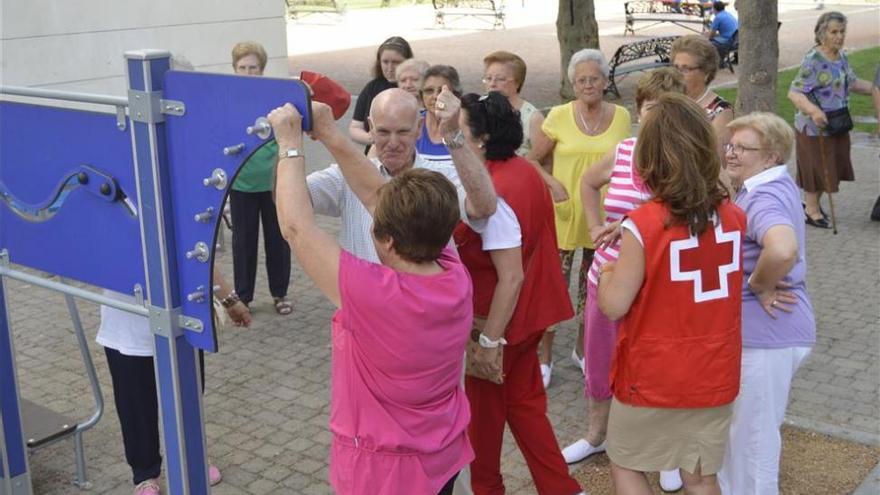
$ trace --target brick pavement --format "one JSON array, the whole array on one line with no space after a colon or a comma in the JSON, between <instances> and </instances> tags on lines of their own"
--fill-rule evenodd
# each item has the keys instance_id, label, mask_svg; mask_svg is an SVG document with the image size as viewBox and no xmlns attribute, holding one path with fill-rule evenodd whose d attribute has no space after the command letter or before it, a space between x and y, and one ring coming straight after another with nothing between
<instances>
[{"instance_id":1,"label":"brick pavement","mask_svg":"<svg viewBox=\"0 0 880 495\"><path fill-rule=\"evenodd\" d=\"M294 267L291 286L296 308L293 316L283 317L274 314L262 271L259 275L254 326L250 329L225 329L220 334L221 353L207 357L206 427L210 459L224 470L224 482L213 490L217 494L331 493L327 480L329 372L329 322L331 307ZM794 381L788 421L813 429L874 444L880 443L878 392L880 385L877 296L880 277L880 224L869 222L867 215L880 188L878 177L879 142L862 135L854 139L853 156L858 182L844 184L836 198L840 235L809 229L807 242L808 282L819 326L819 343ZM83 418L89 414L89 391L61 296L11 280L7 285L22 396L61 412ZM130 492L129 470L125 464L105 359L93 340L98 321L96 305L79 303L107 404L106 414L96 427L85 434L88 475L97 494L125 494ZM485 37L503 37L509 49L538 52L547 45L546 56L534 55L528 62L546 70L532 70L527 88L535 86L534 101L551 104L558 74L552 24L416 42L425 53L459 53L467 44ZM562 444L578 438L584 419L581 380L567 357L573 344L573 323L562 327L555 348L557 364L549 394L549 414ZM64 441L35 452L30 458L36 494L76 493L69 483L74 471L72 442ZM504 448L504 472L510 493L533 493L527 470L510 437ZM308 67L334 73L311 63L338 64L374 50L368 48L308 57ZM876 26L866 30L856 17L850 23L848 42L876 43ZM316 169L326 163L326 156L309 142L306 154L317 157L310 165ZM788 38L782 56L799 59L800 45ZM229 252L222 252L217 263L227 276L232 273ZM350 82L363 79L355 64L348 64ZM321 220L332 232L339 228L335 220ZM789 21L783 25L812 25L812 21ZM473 82L478 76L478 66L466 75ZM792 17L806 17L806 12L792 11Z\"/></svg>"}]
</instances>

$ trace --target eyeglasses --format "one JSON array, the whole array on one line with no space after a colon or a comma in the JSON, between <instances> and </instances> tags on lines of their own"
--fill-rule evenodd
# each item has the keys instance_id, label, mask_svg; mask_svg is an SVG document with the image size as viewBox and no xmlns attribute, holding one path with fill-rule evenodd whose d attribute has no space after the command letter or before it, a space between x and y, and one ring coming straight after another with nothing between
<instances>
[{"instance_id":1,"label":"eyeglasses","mask_svg":"<svg viewBox=\"0 0 880 495\"><path fill-rule=\"evenodd\" d=\"M582 86L595 86L602 82L605 79L602 77L593 76L591 77L582 77L575 80L575 84Z\"/></svg>"},{"instance_id":2,"label":"eyeglasses","mask_svg":"<svg viewBox=\"0 0 880 495\"><path fill-rule=\"evenodd\" d=\"M732 153L737 156L742 156L745 151L760 151L764 148L758 148L748 147L737 144L736 145L729 143L722 146L725 153Z\"/></svg>"},{"instance_id":3,"label":"eyeglasses","mask_svg":"<svg viewBox=\"0 0 880 495\"><path fill-rule=\"evenodd\" d=\"M678 71L680 73L684 75L685 75L697 70L700 70L700 67L695 66L675 65L674 64L674 69Z\"/></svg>"},{"instance_id":4,"label":"eyeglasses","mask_svg":"<svg viewBox=\"0 0 880 495\"><path fill-rule=\"evenodd\" d=\"M511 80L509 78L501 76L484 76L481 80L483 84L489 84L493 82L500 83L498 84L503 84Z\"/></svg>"}]
</instances>

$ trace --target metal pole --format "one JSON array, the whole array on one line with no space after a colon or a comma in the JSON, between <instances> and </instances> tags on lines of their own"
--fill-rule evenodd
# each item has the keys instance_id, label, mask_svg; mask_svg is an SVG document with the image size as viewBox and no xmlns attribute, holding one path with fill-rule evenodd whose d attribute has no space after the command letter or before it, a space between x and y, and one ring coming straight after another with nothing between
<instances>
[{"instance_id":1,"label":"metal pole","mask_svg":"<svg viewBox=\"0 0 880 495\"><path fill-rule=\"evenodd\" d=\"M0 276L4 276L30 284L100 304L145 317L149 316L149 310L142 305L134 304L109 297L105 295L93 292L63 283L50 280L4 266L0 265Z\"/></svg>"},{"instance_id":2,"label":"metal pole","mask_svg":"<svg viewBox=\"0 0 880 495\"><path fill-rule=\"evenodd\" d=\"M142 112L132 112L131 130L140 216L140 223L149 308L149 322L153 334L155 368L166 456L168 493L175 495L200 495L210 493L207 464L197 355L184 335L179 322L180 305L178 285L178 249L175 243L170 174L167 155L164 116L148 109L159 108L163 87L164 74L170 67L170 52L155 50L126 51L126 71L132 103L146 104Z\"/></svg>"},{"instance_id":3,"label":"metal pole","mask_svg":"<svg viewBox=\"0 0 880 495\"><path fill-rule=\"evenodd\" d=\"M23 430L19 391L15 367L13 339L8 316L8 307L6 303L4 280L0 274L0 429L0 452L2 464L0 471L0 492L4 495L30 495L32 491L31 475L28 464L25 436Z\"/></svg>"},{"instance_id":4,"label":"metal pole","mask_svg":"<svg viewBox=\"0 0 880 495\"><path fill-rule=\"evenodd\" d=\"M79 314L74 298L68 293L65 297L78 345L86 370L95 403L95 411L87 421L78 423L74 435L76 467L76 475L73 484L82 489L87 489L92 486L86 479L85 457L82 436L83 432L95 426L102 416L104 408L104 401L91 357Z\"/></svg>"},{"instance_id":5,"label":"metal pole","mask_svg":"<svg viewBox=\"0 0 880 495\"><path fill-rule=\"evenodd\" d=\"M16 86L6 86L0 85L0 94L68 101L108 105L119 107L128 107L128 99L125 97L120 97L88 93L81 93L68 91Z\"/></svg>"}]
</instances>

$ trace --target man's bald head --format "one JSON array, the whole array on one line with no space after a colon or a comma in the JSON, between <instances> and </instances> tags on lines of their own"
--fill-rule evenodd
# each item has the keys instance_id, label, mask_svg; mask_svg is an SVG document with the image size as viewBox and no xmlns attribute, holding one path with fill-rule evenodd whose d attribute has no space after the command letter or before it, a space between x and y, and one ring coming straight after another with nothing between
<instances>
[{"instance_id":1,"label":"man's bald head","mask_svg":"<svg viewBox=\"0 0 880 495\"><path fill-rule=\"evenodd\" d=\"M416 98L411 94L406 91L399 88L391 88L381 92L373 99L370 109L370 117L373 121L376 117L377 113L382 114L394 113L397 118L402 118L408 114L414 119L418 119L420 107Z\"/></svg>"},{"instance_id":2,"label":"man's bald head","mask_svg":"<svg viewBox=\"0 0 880 495\"><path fill-rule=\"evenodd\" d=\"M416 145L421 129L421 124L419 103L413 95L399 88L392 88L379 93L372 101L369 119L370 131L378 157L387 170L393 175L411 167L415 159Z\"/></svg>"}]
</instances>

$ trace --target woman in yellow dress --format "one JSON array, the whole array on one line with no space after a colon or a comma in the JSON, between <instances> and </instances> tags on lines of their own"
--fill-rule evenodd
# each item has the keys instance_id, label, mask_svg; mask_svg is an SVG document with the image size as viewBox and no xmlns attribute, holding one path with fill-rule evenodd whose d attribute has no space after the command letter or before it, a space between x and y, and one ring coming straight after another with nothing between
<instances>
[{"instance_id":1,"label":"woman in yellow dress","mask_svg":"<svg viewBox=\"0 0 880 495\"><path fill-rule=\"evenodd\" d=\"M579 184L583 173L623 139L631 136L631 120L629 112L621 106L603 101L603 95L608 83L609 65L600 50L584 49L572 55L567 72L576 96L575 100L551 109L533 145L531 156L541 163L549 162L541 171L555 202L557 239L565 279L570 282L575 252L581 248L583 256L579 267L577 308L578 338L572 357L583 373L583 310L585 305L587 272L592 261L594 248L581 205ZM540 352L541 371L545 386L549 386L552 370L552 346L554 333L549 328L544 337ZM552 160L545 159L552 153Z\"/></svg>"}]
</instances>

